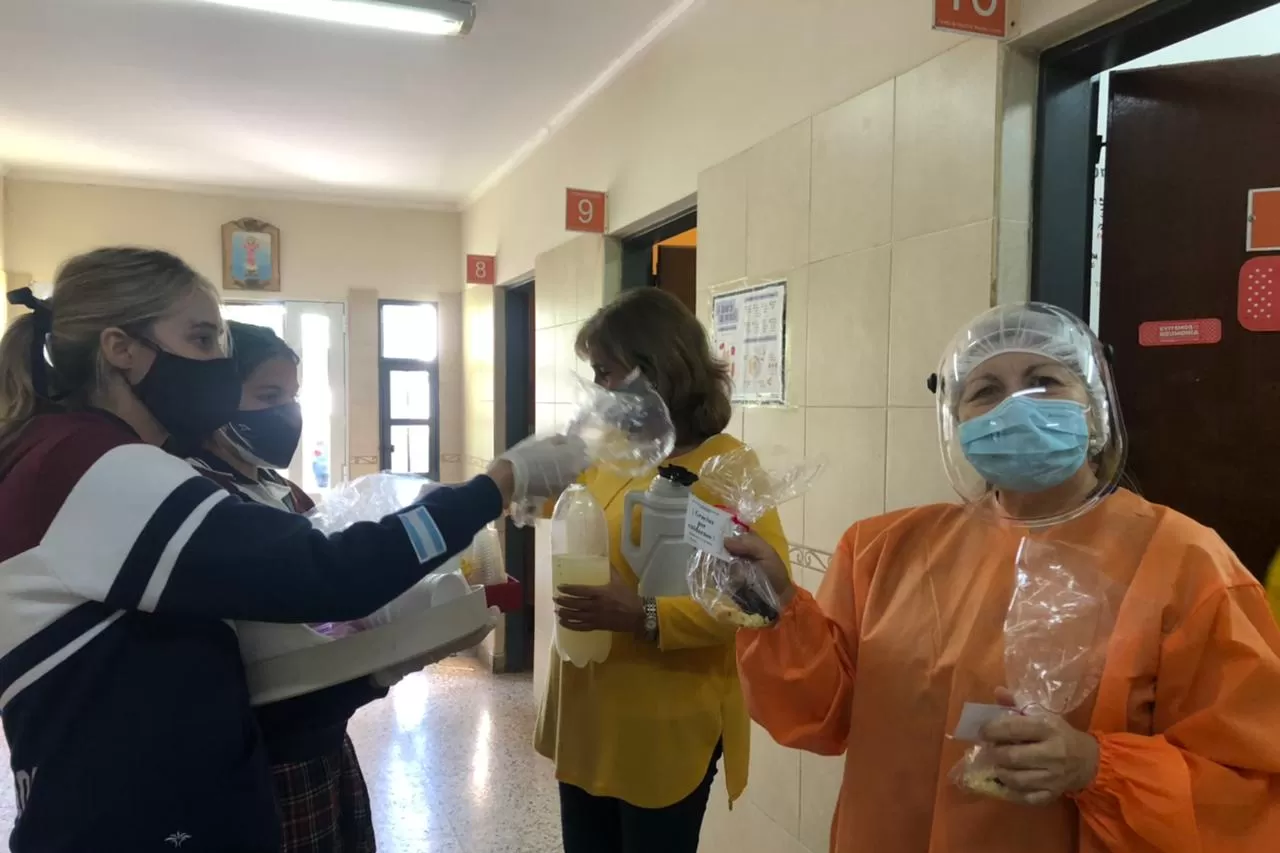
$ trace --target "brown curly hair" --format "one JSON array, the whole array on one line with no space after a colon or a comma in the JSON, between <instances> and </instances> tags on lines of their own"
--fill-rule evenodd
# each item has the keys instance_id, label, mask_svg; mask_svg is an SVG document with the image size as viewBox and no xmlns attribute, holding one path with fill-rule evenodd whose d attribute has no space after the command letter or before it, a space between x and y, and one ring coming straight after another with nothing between
<instances>
[{"instance_id":1,"label":"brown curly hair","mask_svg":"<svg viewBox=\"0 0 1280 853\"><path fill-rule=\"evenodd\" d=\"M576 353L583 359L608 360L628 371L638 368L666 402L676 431L677 447L695 446L724 431L733 415L730 399L732 384L727 366L713 356L707 334L696 316L677 298L652 286L628 290L595 313L580 329L575 342Z\"/></svg>"}]
</instances>

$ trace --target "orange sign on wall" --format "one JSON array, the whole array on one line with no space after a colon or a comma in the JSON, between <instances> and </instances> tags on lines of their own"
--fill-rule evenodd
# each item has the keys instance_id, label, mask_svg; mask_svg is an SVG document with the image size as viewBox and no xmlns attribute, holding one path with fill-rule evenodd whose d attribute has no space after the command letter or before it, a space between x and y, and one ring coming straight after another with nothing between
<instances>
[{"instance_id":1,"label":"orange sign on wall","mask_svg":"<svg viewBox=\"0 0 1280 853\"><path fill-rule=\"evenodd\" d=\"M495 285L497 280L496 275L496 257L480 255L466 255L466 283L481 285Z\"/></svg>"},{"instance_id":2,"label":"orange sign on wall","mask_svg":"<svg viewBox=\"0 0 1280 853\"><path fill-rule=\"evenodd\" d=\"M606 233L606 216L607 196L604 192L589 191L569 188L566 192L566 229L571 231L602 234Z\"/></svg>"},{"instance_id":3,"label":"orange sign on wall","mask_svg":"<svg viewBox=\"0 0 1280 853\"><path fill-rule=\"evenodd\" d=\"M1247 252L1265 252L1280 251L1280 188L1250 190L1247 235Z\"/></svg>"},{"instance_id":4,"label":"orange sign on wall","mask_svg":"<svg viewBox=\"0 0 1280 853\"><path fill-rule=\"evenodd\" d=\"M1007 38L1012 25L1009 7L1011 0L934 0L934 29L1000 38Z\"/></svg>"}]
</instances>

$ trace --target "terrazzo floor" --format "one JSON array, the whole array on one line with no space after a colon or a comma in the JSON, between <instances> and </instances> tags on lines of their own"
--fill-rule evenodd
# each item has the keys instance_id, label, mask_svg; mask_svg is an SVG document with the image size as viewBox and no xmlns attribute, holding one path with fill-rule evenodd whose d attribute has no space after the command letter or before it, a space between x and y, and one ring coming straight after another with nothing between
<instances>
[{"instance_id":1,"label":"terrazzo floor","mask_svg":"<svg viewBox=\"0 0 1280 853\"><path fill-rule=\"evenodd\" d=\"M535 713L530 676L496 676L485 672L475 659L457 656L401 681L387 699L360 710L349 727L370 789L379 850L388 853L552 853L560 850L557 789L549 763L535 756L531 744ZM14 794L11 774L0 772L0 847L4 847L14 816ZM8 749L1 754L8 768Z\"/></svg>"}]
</instances>

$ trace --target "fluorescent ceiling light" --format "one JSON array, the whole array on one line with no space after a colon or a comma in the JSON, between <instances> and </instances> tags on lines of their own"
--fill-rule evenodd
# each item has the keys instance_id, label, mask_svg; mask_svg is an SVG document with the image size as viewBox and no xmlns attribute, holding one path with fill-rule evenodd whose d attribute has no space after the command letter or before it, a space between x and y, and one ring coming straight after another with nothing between
<instances>
[{"instance_id":1,"label":"fluorescent ceiling light","mask_svg":"<svg viewBox=\"0 0 1280 853\"><path fill-rule=\"evenodd\" d=\"M464 35L470 31L475 15L474 3L464 0L198 0L206 3L341 24L429 35Z\"/></svg>"}]
</instances>

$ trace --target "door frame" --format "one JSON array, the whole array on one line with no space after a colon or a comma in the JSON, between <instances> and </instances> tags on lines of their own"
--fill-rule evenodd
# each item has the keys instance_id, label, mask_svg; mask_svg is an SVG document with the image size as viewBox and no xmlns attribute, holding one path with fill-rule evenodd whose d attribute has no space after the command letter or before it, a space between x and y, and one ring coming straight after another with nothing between
<instances>
[{"instance_id":1,"label":"door frame","mask_svg":"<svg viewBox=\"0 0 1280 853\"><path fill-rule=\"evenodd\" d=\"M1126 17L1042 53L1037 107L1033 199L1031 299L1054 304L1084 318L1090 317L1090 280L1092 245L1092 210L1095 172L1101 148L1097 130L1098 93L1094 78L1103 72L1245 16L1276 5L1275 0L1157 0Z\"/></svg>"},{"instance_id":2,"label":"door frame","mask_svg":"<svg viewBox=\"0 0 1280 853\"><path fill-rule=\"evenodd\" d=\"M534 400L532 392L534 339L532 329L536 295L535 280L529 279L502 288L501 309L503 313L505 374L504 378L505 410L503 444L506 450L535 432ZM504 567L507 574L521 583L524 591L524 602L520 609L506 615L503 655L503 671L508 673L533 671L534 644L535 532L531 527L518 527L508 517L503 524Z\"/></svg>"},{"instance_id":3,"label":"door frame","mask_svg":"<svg viewBox=\"0 0 1280 853\"><path fill-rule=\"evenodd\" d=\"M434 361L384 358L382 308L388 305L416 305L429 304L435 307L437 327L437 344L439 340L439 304L428 300L411 300L379 299L378 303L377 320L379 422L379 468L384 471L390 470L392 447L391 437L393 426L427 425L430 429L429 452L429 471L412 473L423 475L438 483L440 479L439 347ZM429 374L431 390L430 398L431 416L427 419L392 419L390 408L390 374L395 371L424 372Z\"/></svg>"},{"instance_id":4,"label":"door frame","mask_svg":"<svg viewBox=\"0 0 1280 853\"><path fill-rule=\"evenodd\" d=\"M652 270L652 255L653 247L666 240L697 227L697 206L679 212L653 226L636 233L621 238L622 276L622 290L638 287L653 286L655 282Z\"/></svg>"}]
</instances>

